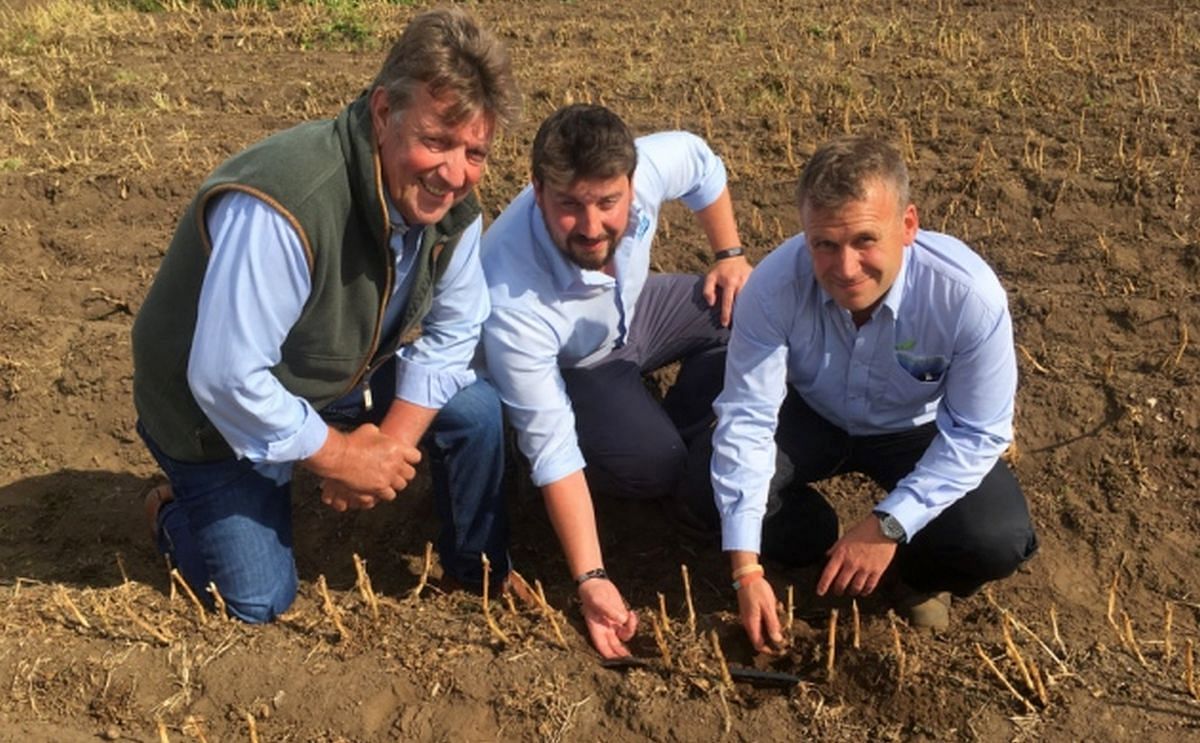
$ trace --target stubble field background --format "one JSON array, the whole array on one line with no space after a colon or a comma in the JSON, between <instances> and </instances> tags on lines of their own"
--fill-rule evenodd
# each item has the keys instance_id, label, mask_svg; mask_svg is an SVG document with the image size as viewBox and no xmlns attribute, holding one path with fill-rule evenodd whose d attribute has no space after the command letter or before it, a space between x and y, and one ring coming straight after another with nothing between
<instances>
[{"instance_id":1,"label":"stubble field background","mask_svg":"<svg viewBox=\"0 0 1200 743\"><path fill-rule=\"evenodd\" d=\"M156 473L133 430L129 330L179 215L208 169L247 144L299 121L333 115L372 79L385 48L418 7L346 0L216 7L186 0L107 3L0 1L0 740L290 741L481 740L1184 740L1200 732L1200 704L1187 660L1200 626L1200 458L1200 290L1200 10L1192 3L1043 2L661 2L478 2L470 9L510 44L526 102L523 120L497 143L481 192L489 218L526 182L528 147L539 120L566 101L599 101L616 109L639 133L682 127L703 135L726 160L743 239L756 261L798 227L791 196L799 169L817 144L841 132L878 132L898 143L910 163L923 226L960 235L993 265L1010 295L1021 375L1013 459L1043 541L1040 554L1015 577L956 605L953 630L936 638L892 625L877 605L863 603L860 647L852 648L851 606L812 600L813 574L768 568L779 592L796 586L792 650L781 660L755 659L741 632L718 548L679 539L656 504L598 503L608 567L644 621L634 648L647 668L603 669L584 638L569 579L537 496L513 484L514 560L526 578L542 582L564 641L540 608L493 601L490 611L507 642L488 629L479 599L417 588L434 525L424 480L389 507L341 516L321 507L304 477L294 491L301 598L283 622L257 629L199 615L171 583L145 532L139 497ZM684 210L668 211L652 256L659 271L704 271L706 247ZM805 681L789 690L723 684L711 632L729 663L796 673ZM863 479L843 478L825 486L848 518L877 494ZM840 609L835 673L826 669L829 609ZM357 585L353 555L362 556L379 602L374 608ZM668 669L650 627L663 602ZM688 565L696 629L690 628L680 565Z\"/></svg>"}]
</instances>

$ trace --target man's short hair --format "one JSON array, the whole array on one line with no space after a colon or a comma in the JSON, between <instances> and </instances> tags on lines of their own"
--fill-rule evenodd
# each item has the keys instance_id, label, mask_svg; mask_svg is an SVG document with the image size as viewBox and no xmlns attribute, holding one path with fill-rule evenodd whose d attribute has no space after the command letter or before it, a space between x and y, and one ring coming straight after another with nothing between
<instances>
[{"instance_id":1,"label":"man's short hair","mask_svg":"<svg viewBox=\"0 0 1200 743\"><path fill-rule=\"evenodd\" d=\"M909 205L909 175L902 157L896 149L882 140L867 136L849 136L833 140L819 147L805 165L797 190L798 205L802 210L806 207L825 209L837 208L851 201L863 200L866 196L866 186L872 181L880 179L894 188L901 210Z\"/></svg>"},{"instance_id":2,"label":"man's short hair","mask_svg":"<svg viewBox=\"0 0 1200 743\"><path fill-rule=\"evenodd\" d=\"M559 109L542 123L534 139L532 154L532 178L536 184L548 183L563 188L579 179L610 179L620 175L632 176L637 163L637 154L633 136L627 126L617 114L603 106L584 104L574 104Z\"/></svg>"},{"instance_id":3,"label":"man's short hair","mask_svg":"<svg viewBox=\"0 0 1200 743\"><path fill-rule=\"evenodd\" d=\"M456 7L434 9L415 16L408 24L401 37L393 46L372 85L372 89L383 87L387 92L389 108L398 114L406 110L419 86L426 85L432 97L453 102L446 112L449 125L462 124L481 112L493 119L497 128L504 128L515 120L519 107L519 94L512 71L508 50L498 38L480 27L466 11Z\"/></svg>"}]
</instances>

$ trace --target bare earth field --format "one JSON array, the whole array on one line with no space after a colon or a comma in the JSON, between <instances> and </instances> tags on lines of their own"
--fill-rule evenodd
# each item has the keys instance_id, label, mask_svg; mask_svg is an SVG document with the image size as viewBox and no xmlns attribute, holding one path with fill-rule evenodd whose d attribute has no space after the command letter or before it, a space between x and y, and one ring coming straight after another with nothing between
<instances>
[{"instance_id":1,"label":"bare earth field","mask_svg":"<svg viewBox=\"0 0 1200 743\"><path fill-rule=\"evenodd\" d=\"M179 215L208 169L246 144L301 120L333 115L368 82L413 7L337 0L217 11L182 0L154 12L62 0L0 2L0 741L778 740L1171 741L1200 738L1200 708L1189 653L1200 632L1200 151L1200 7L1190 2L816 1L477 2L473 11L510 42L526 99L525 119L499 143L481 194L492 217L523 184L535 125L560 103L590 99L615 107L640 133L680 126L704 135L727 160L743 238L756 261L798 227L790 196L800 167L816 145L839 132L880 132L898 141L910 163L923 225L962 236L993 264L1011 297L1021 375L1014 460L1043 540L1040 554L1015 577L955 606L953 630L936 637L891 624L879 606L864 602L857 649L849 604L812 598L813 575L768 568L779 593L796 586L792 649L784 659L755 659L739 627L718 548L681 539L656 504L598 503L609 568L643 619L634 647L645 667L605 669L586 642L569 578L539 500L513 476L514 560L526 579L541 581L554 614L494 599L489 610L505 640L489 628L478 598L417 588L434 522L423 481L394 505L346 516L323 509L304 478L294 488L302 596L283 622L259 629L200 615L171 582L145 531L139 497L156 473L134 432L128 331ZM659 234L655 266L666 271L703 271L705 244L684 211L672 211ZM723 682L714 636L728 664L795 673L803 682L786 689ZM847 477L826 486L848 513L876 494L865 481ZM365 560L378 604L356 586L355 553ZM839 609L834 672L828 668L828 620ZM691 627L680 565L688 565L695 616ZM664 661L649 621L665 612Z\"/></svg>"}]
</instances>

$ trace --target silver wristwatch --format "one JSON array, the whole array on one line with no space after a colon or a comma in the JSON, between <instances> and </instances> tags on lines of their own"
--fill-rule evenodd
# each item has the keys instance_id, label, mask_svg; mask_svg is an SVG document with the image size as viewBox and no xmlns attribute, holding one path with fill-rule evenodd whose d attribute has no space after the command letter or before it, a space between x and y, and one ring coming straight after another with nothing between
<instances>
[{"instance_id":1,"label":"silver wristwatch","mask_svg":"<svg viewBox=\"0 0 1200 743\"><path fill-rule=\"evenodd\" d=\"M907 539L907 535L904 528L896 518L890 514L880 511L875 511L874 514L878 517L883 535L887 538L899 544L905 543Z\"/></svg>"}]
</instances>

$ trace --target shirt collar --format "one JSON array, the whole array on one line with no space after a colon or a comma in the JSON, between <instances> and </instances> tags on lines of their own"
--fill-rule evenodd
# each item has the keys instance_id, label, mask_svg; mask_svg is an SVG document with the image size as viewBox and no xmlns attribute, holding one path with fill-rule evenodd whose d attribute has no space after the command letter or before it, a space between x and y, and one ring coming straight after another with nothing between
<instances>
[{"instance_id":1,"label":"shirt collar","mask_svg":"<svg viewBox=\"0 0 1200 743\"><path fill-rule=\"evenodd\" d=\"M401 214L394 204L389 196L385 197L389 219L389 226L393 235L405 236L410 228Z\"/></svg>"},{"instance_id":2,"label":"shirt collar","mask_svg":"<svg viewBox=\"0 0 1200 743\"><path fill-rule=\"evenodd\" d=\"M900 309L905 292L906 280L912 254L915 246L915 242L904 247L902 254L902 261L893 283L884 297L882 305L887 307L892 315L893 319L898 318Z\"/></svg>"}]
</instances>

